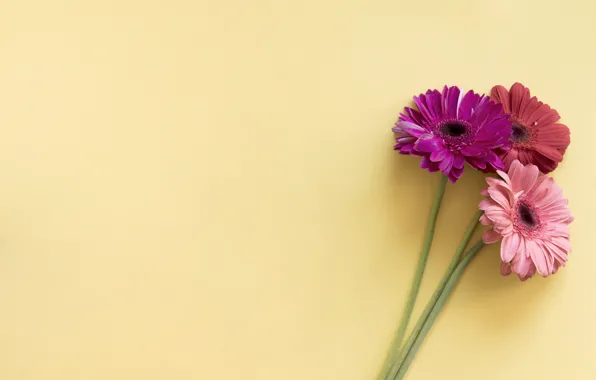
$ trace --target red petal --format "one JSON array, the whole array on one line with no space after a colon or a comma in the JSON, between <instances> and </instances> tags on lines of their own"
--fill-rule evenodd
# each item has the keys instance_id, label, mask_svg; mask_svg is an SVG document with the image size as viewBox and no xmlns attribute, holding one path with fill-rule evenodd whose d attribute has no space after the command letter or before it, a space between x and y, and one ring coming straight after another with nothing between
<instances>
[{"instance_id":1,"label":"red petal","mask_svg":"<svg viewBox=\"0 0 596 380\"><path fill-rule=\"evenodd\" d=\"M563 157L560 151L553 147L548 145L542 144L534 144L534 149L539 153L551 160L559 162L561 161Z\"/></svg>"},{"instance_id":2,"label":"red petal","mask_svg":"<svg viewBox=\"0 0 596 380\"><path fill-rule=\"evenodd\" d=\"M511 113L516 116L520 115L520 110L521 106L528 102L530 98L530 94L529 90L520 83L515 83L511 88L510 92L511 100Z\"/></svg>"},{"instance_id":3,"label":"red petal","mask_svg":"<svg viewBox=\"0 0 596 380\"><path fill-rule=\"evenodd\" d=\"M506 113L511 113L509 98L509 94L506 88L500 85L498 85L493 87L491 91L490 98L497 103L501 103L503 107L503 111Z\"/></svg>"},{"instance_id":4,"label":"red petal","mask_svg":"<svg viewBox=\"0 0 596 380\"><path fill-rule=\"evenodd\" d=\"M558 161L553 161L552 159L548 158L539 152L535 151L528 154L530 158L530 162L537 166L543 174L547 174L555 170L558 165Z\"/></svg>"},{"instance_id":5,"label":"red petal","mask_svg":"<svg viewBox=\"0 0 596 380\"><path fill-rule=\"evenodd\" d=\"M530 125L534 123L534 122L538 123L542 125L546 125L551 124L559 120L560 118L559 114L554 110L550 108L547 104L540 104L534 112L527 118L526 122Z\"/></svg>"},{"instance_id":6,"label":"red petal","mask_svg":"<svg viewBox=\"0 0 596 380\"><path fill-rule=\"evenodd\" d=\"M536 135L537 140L540 144L544 144L552 146L564 152L570 143L570 132L567 126L560 124L553 124L544 126L537 130Z\"/></svg>"},{"instance_id":7,"label":"red petal","mask_svg":"<svg viewBox=\"0 0 596 380\"><path fill-rule=\"evenodd\" d=\"M519 150L518 153L518 160L524 165L531 164L529 163L535 164L532 159L532 158L529 152L525 150Z\"/></svg>"},{"instance_id":8,"label":"red petal","mask_svg":"<svg viewBox=\"0 0 596 380\"><path fill-rule=\"evenodd\" d=\"M521 121L529 125L531 123L527 123L528 118L533 114L541 104L543 103L538 101L536 97L532 97L527 103L524 109L520 111L519 116L518 116Z\"/></svg>"}]
</instances>

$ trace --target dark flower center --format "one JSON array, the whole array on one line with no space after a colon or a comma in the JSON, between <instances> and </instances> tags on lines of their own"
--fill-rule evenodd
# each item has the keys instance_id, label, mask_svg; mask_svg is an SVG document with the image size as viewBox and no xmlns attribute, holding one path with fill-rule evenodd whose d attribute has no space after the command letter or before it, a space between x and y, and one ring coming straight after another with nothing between
<instances>
[{"instance_id":1,"label":"dark flower center","mask_svg":"<svg viewBox=\"0 0 596 380\"><path fill-rule=\"evenodd\" d=\"M466 132L466 126L462 124L455 122L448 122L444 124L443 124L441 128L441 132L446 135L454 137L458 137L464 135Z\"/></svg>"},{"instance_id":2,"label":"dark flower center","mask_svg":"<svg viewBox=\"0 0 596 380\"><path fill-rule=\"evenodd\" d=\"M512 132L510 138L512 141L517 142L522 142L528 139L529 135L529 133L525 126L518 124L513 124L512 127Z\"/></svg>"},{"instance_id":3,"label":"dark flower center","mask_svg":"<svg viewBox=\"0 0 596 380\"><path fill-rule=\"evenodd\" d=\"M525 225L530 228L536 226L538 223L538 219L536 215L532 209L527 205L523 203L521 203L518 207L518 212L519 220Z\"/></svg>"}]
</instances>

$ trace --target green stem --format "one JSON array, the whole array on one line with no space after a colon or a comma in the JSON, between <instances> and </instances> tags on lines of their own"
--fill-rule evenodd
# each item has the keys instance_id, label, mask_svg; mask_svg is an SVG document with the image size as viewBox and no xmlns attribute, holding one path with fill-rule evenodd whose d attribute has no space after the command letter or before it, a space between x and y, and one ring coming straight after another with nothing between
<instances>
[{"instance_id":1,"label":"green stem","mask_svg":"<svg viewBox=\"0 0 596 380\"><path fill-rule=\"evenodd\" d=\"M418 293L428 258L434 234L438 214L447 183L447 176L441 174L441 177L433 205L432 205L424 240L416 272L414 276L404 312L403 311L402 319L382 370L377 379L385 379L388 372L395 364L404 335L411 316Z\"/></svg>"},{"instance_id":2,"label":"green stem","mask_svg":"<svg viewBox=\"0 0 596 380\"><path fill-rule=\"evenodd\" d=\"M425 322L419 334L416 338L413 345L407 353L403 362L395 378L397 380L402 380L406 374L409 366L415 357L420 347L452 292L457 284L459 279L474 256L480 251L484 244L481 240L470 249L460 262L451 276L432 311Z\"/></svg>"},{"instance_id":3,"label":"green stem","mask_svg":"<svg viewBox=\"0 0 596 380\"><path fill-rule=\"evenodd\" d=\"M483 211L479 210L475 214L465 233L463 238L458 247L455 254L444 275L420 317L416 325L407 340L395 364L389 373L388 379L393 379L405 359L405 357L410 350L428 317L432 311L444 288L460 261L461 256L469 242L475 230Z\"/></svg>"}]
</instances>

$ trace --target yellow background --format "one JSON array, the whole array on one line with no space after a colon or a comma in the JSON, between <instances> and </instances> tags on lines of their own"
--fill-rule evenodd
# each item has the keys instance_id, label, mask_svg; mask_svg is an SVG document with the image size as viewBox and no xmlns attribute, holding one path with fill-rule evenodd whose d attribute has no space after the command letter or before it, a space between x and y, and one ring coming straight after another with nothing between
<instances>
[{"instance_id":1,"label":"yellow background","mask_svg":"<svg viewBox=\"0 0 596 380\"><path fill-rule=\"evenodd\" d=\"M485 92L493 85L520 81L558 110L572 131L572 144L555 176L569 200L577 221L572 226L573 251L568 267L552 278L524 282L500 276L497 246L487 249L473 262L412 367L409 379L595 379L596 367L592 349L596 336L594 282L594 164L596 68L596 5L591 1L466 1L165 0L3 0L0 12L0 380L233 380L370 380L377 372L401 312L418 255L422 232L438 177L417 169L418 159L394 154L390 129L398 113L414 94L450 83ZM469 171L459 183L448 188L421 296L424 301L435 286L477 204L483 181L480 173Z\"/></svg>"}]
</instances>

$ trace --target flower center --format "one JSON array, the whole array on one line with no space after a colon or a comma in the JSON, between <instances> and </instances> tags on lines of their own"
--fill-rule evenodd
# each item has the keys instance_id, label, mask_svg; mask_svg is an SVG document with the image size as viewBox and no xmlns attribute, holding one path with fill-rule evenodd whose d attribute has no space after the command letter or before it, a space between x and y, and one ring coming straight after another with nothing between
<instances>
[{"instance_id":1,"label":"flower center","mask_svg":"<svg viewBox=\"0 0 596 380\"><path fill-rule=\"evenodd\" d=\"M466 125L462 123L449 121L445 123L441 126L440 130L443 134L454 137L458 137L464 135L467 131Z\"/></svg>"},{"instance_id":2,"label":"flower center","mask_svg":"<svg viewBox=\"0 0 596 380\"><path fill-rule=\"evenodd\" d=\"M510 138L513 142L522 142L526 141L529 137L529 133L526 127L520 124L514 123L512 126L512 132Z\"/></svg>"},{"instance_id":3,"label":"flower center","mask_svg":"<svg viewBox=\"0 0 596 380\"><path fill-rule=\"evenodd\" d=\"M524 203L520 203L518 207L518 217L520 222L530 229L537 226L539 223L537 216L533 209L528 205Z\"/></svg>"}]
</instances>

